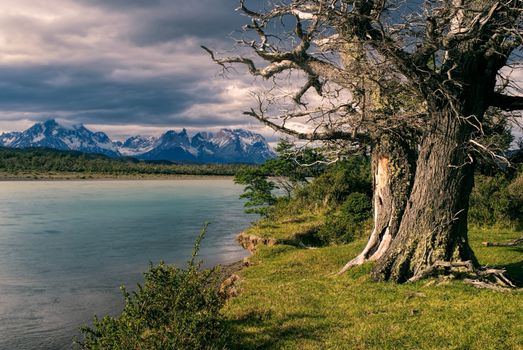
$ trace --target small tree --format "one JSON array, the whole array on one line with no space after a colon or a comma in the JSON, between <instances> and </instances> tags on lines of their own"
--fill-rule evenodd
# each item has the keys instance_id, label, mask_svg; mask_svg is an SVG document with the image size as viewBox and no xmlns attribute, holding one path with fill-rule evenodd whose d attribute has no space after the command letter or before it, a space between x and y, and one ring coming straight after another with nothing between
<instances>
[{"instance_id":1,"label":"small tree","mask_svg":"<svg viewBox=\"0 0 523 350\"><path fill-rule=\"evenodd\" d=\"M245 204L247 213L255 213L265 216L269 215L269 207L275 204L278 198L274 191L277 190L281 191L285 194L286 198L290 198L293 192L298 188L307 182L307 178L318 175L323 169L321 155L313 149L308 147L299 148L292 142L287 139L281 139L276 148L277 158L268 160L259 167L247 168L240 170L235 177L235 182L239 184L246 185L244 192L239 198L248 199Z\"/></svg>"},{"instance_id":2,"label":"small tree","mask_svg":"<svg viewBox=\"0 0 523 350\"><path fill-rule=\"evenodd\" d=\"M275 184L268 179L268 175L264 167L259 167L255 168L247 168L237 173L234 179L235 183L245 185L244 192L240 196L241 199L247 199L245 205L247 213L253 213L265 216L269 215L269 207L275 204L277 199L273 192L276 188Z\"/></svg>"}]
</instances>

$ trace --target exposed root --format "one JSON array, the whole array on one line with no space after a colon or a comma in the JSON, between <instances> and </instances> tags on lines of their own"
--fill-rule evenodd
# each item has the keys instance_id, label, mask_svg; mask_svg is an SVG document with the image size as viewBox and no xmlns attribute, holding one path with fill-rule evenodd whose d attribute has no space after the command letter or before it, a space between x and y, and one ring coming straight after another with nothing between
<instances>
[{"instance_id":1,"label":"exposed root","mask_svg":"<svg viewBox=\"0 0 523 350\"><path fill-rule=\"evenodd\" d=\"M488 247L489 246L496 246L507 247L512 246L523 245L523 235L522 237L508 242L483 242L483 245Z\"/></svg>"},{"instance_id":2,"label":"exposed root","mask_svg":"<svg viewBox=\"0 0 523 350\"><path fill-rule=\"evenodd\" d=\"M356 257L348 262L336 275L340 275L344 273L348 270L353 267L358 266L370 261L375 261L379 259L386 251L390 245L392 239L387 226L384 230L384 234L382 238L380 236L375 228L371 234L367 244L363 251Z\"/></svg>"},{"instance_id":3,"label":"exposed root","mask_svg":"<svg viewBox=\"0 0 523 350\"><path fill-rule=\"evenodd\" d=\"M409 282L413 282L430 277L443 277L441 276L452 277L462 279L465 283L470 284L477 288L485 288L497 290L501 290L516 289L517 287L506 275L506 271L503 269L497 269L485 267L475 267L472 261L453 262L443 261L436 261L434 264L409 279Z\"/></svg>"},{"instance_id":4,"label":"exposed root","mask_svg":"<svg viewBox=\"0 0 523 350\"><path fill-rule=\"evenodd\" d=\"M364 252L362 252L355 258L349 261L337 274L338 275L340 275L344 273L352 267L362 265L365 261L366 263L367 259L365 256Z\"/></svg>"}]
</instances>

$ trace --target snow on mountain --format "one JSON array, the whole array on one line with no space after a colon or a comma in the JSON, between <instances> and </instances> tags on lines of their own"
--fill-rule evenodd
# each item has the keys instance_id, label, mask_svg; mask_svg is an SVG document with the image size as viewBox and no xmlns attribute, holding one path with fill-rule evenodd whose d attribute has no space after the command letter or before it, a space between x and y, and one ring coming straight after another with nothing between
<instances>
[{"instance_id":1,"label":"snow on mountain","mask_svg":"<svg viewBox=\"0 0 523 350\"><path fill-rule=\"evenodd\" d=\"M0 137L0 146L20 148L41 147L103 154L113 157L117 157L122 155L135 157L144 160L166 160L176 162L216 163L261 163L276 156L269 146L263 136L243 129L223 129L216 133L199 132L190 138L185 128L179 132L169 130L158 138L150 136L133 136L124 141L112 141L104 132L93 132L82 125L77 125L69 128L61 126L54 120L49 120L42 123L38 123L23 132L3 133Z\"/></svg>"},{"instance_id":2,"label":"snow on mountain","mask_svg":"<svg viewBox=\"0 0 523 350\"><path fill-rule=\"evenodd\" d=\"M141 154L148 152L153 149L158 139L153 136L143 136L137 135L139 136L133 136L129 138L122 143L120 142L116 144L121 154L128 156L133 156Z\"/></svg>"},{"instance_id":3,"label":"snow on mountain","mask_svg":"<svg viewBox=\"0 0 523 350\"><path fill-rule=\"evenodd\" d=\"M54 120L48 120L41 123L37 123L25 131L18 133L10 133L1 135L0 138L3 146L17 148L50 148L62 150L71 150L89 153L98 153L113 157L117 157L121 154L105 133L99 132L94 133L86 128L82 125L77 125L70 128L63 127Z\"/></svg>"},{"instance_id":4,"label":"snow on mountain","mask_svg":"<svg viewBox=\"0 0 523 350\"><path fill-rule=\"evenodd\" d=\"M21 132L8 132L10 133L5 133L0 135L0 146L8 147L19 137L20 133Z\"/></svg>"},{"instance_id":5,"label":"snow on mountain","mask_svg":"<svg viewBox=\"0 0 523 350\"><path fill-rule=\"evenodd\" d=\"M149 160L165 160L183 162L199 162L197 149L191 147L191 141L185 128L180 133L170 130L163 134L156 142L151 150L143 154L136 156L140 159Z\"/></svg>"},{"instance_id":6,"label":"snow on mountain","mask_svg":"<svg viewBox=\"0 0 523 350\"><path fill-rule=\"evenodd\" d=\"M220 159L230 159L234 162L244 163L242 162L263 163L265 160L276 157L274 153L270 148L263 136L243 129L222 129L217 134L209 136L209 141L217 147L214 156Z\"/></svg>"}]
</instances>

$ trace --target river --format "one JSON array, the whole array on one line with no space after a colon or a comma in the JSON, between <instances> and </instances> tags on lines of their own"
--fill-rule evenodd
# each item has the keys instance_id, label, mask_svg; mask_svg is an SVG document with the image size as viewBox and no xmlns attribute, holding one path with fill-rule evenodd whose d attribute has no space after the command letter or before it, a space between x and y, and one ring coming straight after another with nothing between
<instances>
[{"instance_id":1,"label":"river","mask_svg":"<svg viewBox=\"0 0 523 350\"><path fill-rule=\"evenodd\" d=\"M150 262L157 263L162 260L168 263L183 264L189 257L194 240L206 221L211 223L201 249L201 257L206 265L227 264L243 258L246 254L234 241L235 234L248 226L254 217L243 212L243 204L238 198L243 188L234 184L232 179L203 179L117 181L46 181L0 182L0 349L69 349L80 325L89 323L94 315L116 314L123 308L119 286L123 284L132 287L142 280L142 273L147 270Z\"/></svg>"}]
</instances>

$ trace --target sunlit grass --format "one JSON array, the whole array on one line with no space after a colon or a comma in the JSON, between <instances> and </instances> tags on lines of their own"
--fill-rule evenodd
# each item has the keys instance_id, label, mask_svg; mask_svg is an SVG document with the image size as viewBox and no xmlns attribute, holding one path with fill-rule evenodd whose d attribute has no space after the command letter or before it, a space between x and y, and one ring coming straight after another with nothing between
<instances>
[{"instance_id":1,"label":"sunlit grass","mask_svg":"<svg viewBox=\"0 0 523 350\"><path fill-rule=\"evenodd\" d=\"M302 249L284 245L260 248L251 258L252 266L241 271L240 296L229 300L224 311L230 323L235 349L261 349L265 348L292 349L523 349L523 291L503 292L476 289L459 281L436 285L422 281L417 283L400 285L372 282L369 278L370 264L355 268L342 276L334 275L343 264L358 253L365 243L364 238L347 245L310 249ZM518 232L475 230L471 234L471 242L481 263L509 268L511 275L520 278L523 274L523 248L483 247L480 242L491 240L509 240L520 236Z\"/></svg>"}]
</instances>

